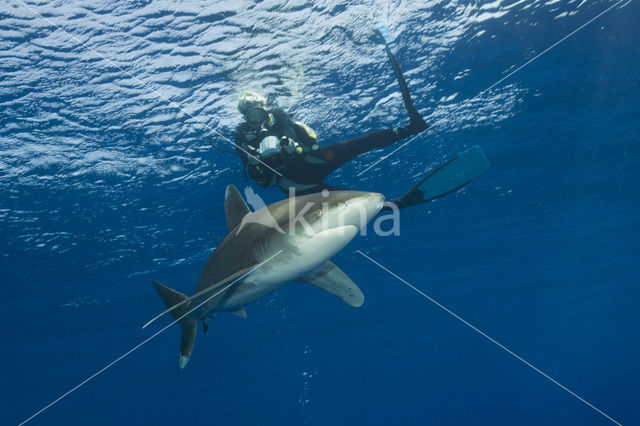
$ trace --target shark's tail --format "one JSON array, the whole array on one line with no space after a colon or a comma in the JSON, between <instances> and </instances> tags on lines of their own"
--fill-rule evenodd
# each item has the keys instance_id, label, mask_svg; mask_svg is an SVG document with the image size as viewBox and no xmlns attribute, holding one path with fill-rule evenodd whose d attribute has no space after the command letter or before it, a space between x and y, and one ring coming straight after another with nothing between
<instances>
[{"instance_id":1,"label":"shark's tail","mask_svg":"<svg viewBox=\"0 0 640 426\"><path fill-rule=\"evenodd\" d=\"M189 315L191 302L191 300L170 311L174 317L178 322L182 330L180 353L180 369L184 368L189 361L193 348L195 339L198 320ZM183 301L188 298L186 295L171 289L155 281L152 282L155 288L167 308L170 308Z\"/></svg>"}]
</instances>

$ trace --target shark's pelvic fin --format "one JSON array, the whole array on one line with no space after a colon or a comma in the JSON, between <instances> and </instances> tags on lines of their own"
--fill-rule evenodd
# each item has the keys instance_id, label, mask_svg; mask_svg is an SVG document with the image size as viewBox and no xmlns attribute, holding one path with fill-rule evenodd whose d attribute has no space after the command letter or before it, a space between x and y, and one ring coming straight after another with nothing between
<instances>
[{"instance_id":1,"label":"shark's pelvic fin","mask_svg":"<svg viewBox=\"0 0 640 426\"><path fill-rule=\"evenodd\" d=\"M239 307L241 308L232 311L228 311L235 315L245 319L247 318L247 314L245 308L243 307Z\"/></svg>"},{"instance_id":2,"label":"shark's pelvic fin","mask_svg":"<svg viewBox=\"0 0 640 426\"><path fill-rule=\"evenodd\" d=\"M203 331L205 334L208 330L209 325L209 321L210 317L207 315L206 315L201 318L201 319L203 327Z\"/></svg>"},{"instance_id":3,"label":"shark's pelvic fin","mask_svg":"<svg viewBox=\"0 0 640 426\"><path fill-rule=\"evenodd\" d=\"M227 232L229 233L241 223L244 216L250 212L250 210L246 203L237 189L234 185L230 184L226 189L225 200L225 211L227 223Z\"/></svg>"},{"instance_id":4,"label":"shark's pelvic fin","mask_svg":"<svg viewBox=\"0 0 640 426\"><path fill-rule=\"evenodd\" d=\"M299 279L300 281L311 284L328 292L340 298L352 307L358 307L362 305L364 301L364 295L357 285L341 270L331 262L327 261L309 274Z\"/></svg>"},{"instance_id":5,"label":"shark's pelvic fin","mask_svg":"<svg viewBox=\"0 0 640 426\"><path fill-rule=\"evenodd\" d=\"M182 331L180 354L180 368L184 368L189 360L192 352L196 335L197 324L197 320L189 316L190 302L182 303L188 300L187 296L181 293L167 287L153 280L152 282L155 288L167 308L171 308L177 305L177 308L171 310L173 316L181 327Z\"/></svg>"}]
</instances>

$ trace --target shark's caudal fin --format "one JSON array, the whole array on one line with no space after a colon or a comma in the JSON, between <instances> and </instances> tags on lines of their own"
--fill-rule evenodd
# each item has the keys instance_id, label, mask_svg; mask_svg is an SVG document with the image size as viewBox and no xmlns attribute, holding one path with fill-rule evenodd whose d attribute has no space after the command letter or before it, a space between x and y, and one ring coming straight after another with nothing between
<instances>
[{"instance_id":1,"label":"shark's caudal fin","mask_svg":"<svg viewBox=\"0 0 640 426\"><path fill-rule=\"evenodd\" d=\"M189 361L193 348L196 335L197 323L197 319L192 318L188 314L190 310L190 302L183 303L188 297L181 293L167 287L153 280L152 282L155 288L167 308L171 308L176 305L181 304L181 305L170 311L181 327L182 331L180 354L180 369L184 368Z\"/></svg>"}]
</instances>

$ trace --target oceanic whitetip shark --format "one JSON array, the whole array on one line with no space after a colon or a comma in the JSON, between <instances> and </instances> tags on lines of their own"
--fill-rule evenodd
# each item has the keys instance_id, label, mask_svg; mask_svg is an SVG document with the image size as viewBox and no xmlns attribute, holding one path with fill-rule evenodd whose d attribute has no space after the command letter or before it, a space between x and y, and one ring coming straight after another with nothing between
<instances>
[{"instance_id":1,"label":"oceanic whitetip shark","mask_svg":"<svg viewBox=\"0 0 640 426\"><path fill-rule=\"evenodd\" d=\"M377 193L354 191L333 191L288 198L252 213L235 186L228 185L225 196L225 205L228 233L207 261L195 288L195 295L188 297L153 280L153 284L168 309L147 323L144 327L170 311L182 328L179 367L184 368L190 358L193 349L198 321L202 321L205 333L211 316L220 312L230 312L246 318L244 306L295 280L311 284L339 297L351 306L360 307L365 299L357 285L343 272L329 260L350 242L356 235L383 208L384 196Z\"/></svg>"}]
</instances>

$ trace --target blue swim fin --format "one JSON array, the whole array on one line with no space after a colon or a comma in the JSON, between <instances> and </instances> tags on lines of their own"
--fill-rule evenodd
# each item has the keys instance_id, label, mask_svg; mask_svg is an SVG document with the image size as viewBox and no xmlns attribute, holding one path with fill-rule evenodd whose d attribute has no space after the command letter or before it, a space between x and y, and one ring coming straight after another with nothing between
<instances>
[{"instance_id":1,"label":"blue swim fin","mask_svg":"<svg viewBox=\"0 0 640 426\"><path fill-rule=\"evenodd\" d=\"M474 146L445 163L432 172L405 194L397 199L391 200L400 208L407 207L435 199L455 191L459 189L488 170L490 164L483 151L479 146Z\"/></svg>"}]
</instances>

